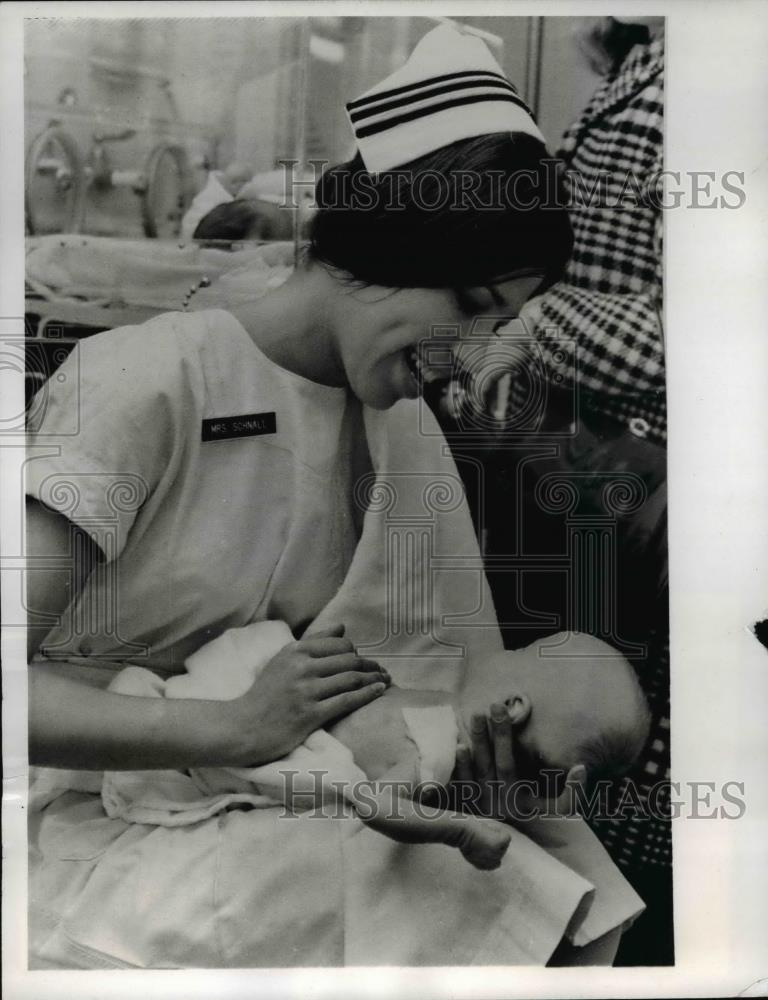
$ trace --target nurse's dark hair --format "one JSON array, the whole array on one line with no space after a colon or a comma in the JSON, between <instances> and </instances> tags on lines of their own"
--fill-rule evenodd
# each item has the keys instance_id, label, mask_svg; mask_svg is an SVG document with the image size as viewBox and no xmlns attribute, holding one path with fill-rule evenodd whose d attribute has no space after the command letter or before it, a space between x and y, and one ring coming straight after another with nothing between
<instances>
[{"instance_id":1,"label":"nurse's dark hair","mask_svg":"<svg viewBox=\"0 0 768 1000\"><path fill-rule=\"evenodd\" d=\"M365 283L394 287L477 287L514 272L529 269L543 274L542 289L560 279L572 249L573 239L559 167L542 142L524 133L498 133L455 142L396 169L378 174L369 174L359 153L352 160L326 170L316 185L317 210L310 228L310 257Z\"/></svg>"}]
</instances>

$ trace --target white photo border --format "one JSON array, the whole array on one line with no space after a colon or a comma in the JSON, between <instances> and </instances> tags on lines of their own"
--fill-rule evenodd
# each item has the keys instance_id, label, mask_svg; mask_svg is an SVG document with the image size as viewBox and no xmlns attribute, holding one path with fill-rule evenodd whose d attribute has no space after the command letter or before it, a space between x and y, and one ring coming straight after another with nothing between
<instances>
[{"instance_id":1,"label":"white photo border","mask_svg":"<svg viewBox=\"0 0 768 1000\"><path fill-rule=\"evenodd\" d=\"M680 819L674 822L676 966L668 969L500 968L62 972L26 972L26 676L23 629L5 629L2 640L4 684L3 913L3 986L11 999L143 997L147 998L324 997L624 997L738 995L768 975L765 939L768 922L768 767L768 654L750 630L765 608L768 591L768 295L765 288L768 271L768 73L768 7L759 0L711 0L707 3L580 0L425 2L283 2L279 3L15 3L0 7L0 73L2 184L0 188L0 329L23 333L23 192L22 23L23 17L191 17L339 15L401 15L405 13L541 16L641 13L666 15L666 168L672 171L743 171L746 202L740 209L669 210L666 215L665 280L669 414L669 489L673 779L745 783L746 815L737 821ZM21 445L9 436L0 443L0 513L4 554L22 554L21 521L14 505ZM2 414L13 413L24 395L20 381L1 371ZM22 603L6 576L2 590L3 620L14 621Z\"/></svg>"}]
</instances>

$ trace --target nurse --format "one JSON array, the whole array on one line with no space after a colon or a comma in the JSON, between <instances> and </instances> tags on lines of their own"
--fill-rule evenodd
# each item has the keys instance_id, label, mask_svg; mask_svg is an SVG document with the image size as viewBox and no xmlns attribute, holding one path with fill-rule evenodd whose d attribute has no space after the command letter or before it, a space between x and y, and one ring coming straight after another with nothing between
<instances>
[{"instance_id":1,"label":"nurse","mask_svg":"<svg viewBox=\"0 0 768 1000\"><path fill-rule=\"evenodd\" d=\"M133 660L166 675L181 672L186 657L226 628L278 617L299 634L336 593L350 564L360 530L353 499L355 479L367 466L361 407L414 406L426 360L418 349L436 325L468 333L477 315L515 316L527 299L559 279L571 248L571 228L560 198L553 201L544 141L529 111L481 41L443 26L426 35L402 69L347 106L358 149L355 159L325 172L317 187L318 208L305 258L284 285L232 311L164 314L143 325L89 337L49 384L33 428L27 473L29 554L39 568L30 573L30 762L55 768L118 769L253 765L282 757L312 731L380 696L389 678L376 663L358 657L340 627L304 638L277 654L247 693L233 702L127 698L104 690L116 669Z\"/></svg>"},{"instance_id":2,"label":"nurse","mask_svg":"<svg viewBox=\"0 0 768 1000\"><path fill-rule=\"evenodd\" d=\"M299 743L310 730L378 695L386 679L373 663L359 662L342 636L310 640L280 657L241 701L226 708L207 704L157 706L100 692L88 660L137 660L168 672L180 671L185 657L221 630L264 618L282 617L295 629L315 616L342 581L355 544L351 457L360 452L358 404L384 409L419 393L414 350L436 324L466 330L484 311L514 316L530 296L558 278L570 251L571 231L564 209L541 204L547 193L546 151L538 126L481 41L440 26L422 40L405 67L347 107L359 149L354 160L326 172L318 185L319 206L306 259L283 286L229 313L167 314L136 328L114 330L88 339L52 386L32 444L56 440L58 455L31 458L28 475L30 555L60 558L77 551L71 574L41 570L30 573L29 606L34 612L61 617L56 627L31 627L31 650L47 658L31 671L30 749L32 762L62 767L156 767L253 763L274 759Z\"/></svg>"}]
</instances>

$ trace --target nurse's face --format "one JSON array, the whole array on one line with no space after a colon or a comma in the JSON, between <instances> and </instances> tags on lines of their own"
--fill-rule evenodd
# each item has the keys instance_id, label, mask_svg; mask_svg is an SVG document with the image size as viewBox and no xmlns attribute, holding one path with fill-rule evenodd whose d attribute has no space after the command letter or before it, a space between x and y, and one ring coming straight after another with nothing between
<instances>
[{"instance_id":1,"label":"nurse's face","mask_svg":"<svg viewBox=\"0 0 768 1000\"><path fill-rule=\"evenodd\" d=\"M484 317L507 321L515 318L523 305L541 283L542 274L526 270L485 286L459 289L388 289L375 286L360 288L345 288L340 291L335 327L338 352L350 388L363 403L377 409L387 409L399 400L419 396L421 381L430 375L424 344L430 344L429 354L440 358L436 372L444 379L451 368L445 362L446 352L461 353L460 344L470 341L475 321ZM447 335L436 334L436 328L445 328ZM440 341L446 349L434 351Z\"/></svg>"}]
</instances>

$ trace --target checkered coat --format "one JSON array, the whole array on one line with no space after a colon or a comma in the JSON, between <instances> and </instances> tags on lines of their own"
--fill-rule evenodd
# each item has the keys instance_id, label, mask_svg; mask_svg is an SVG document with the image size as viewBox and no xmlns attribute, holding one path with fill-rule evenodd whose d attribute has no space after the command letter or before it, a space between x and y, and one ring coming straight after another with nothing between
<instances>
[{"instance_id":1,"label":"checkered coat","mask_svg":"<svg viewBox=\"0 0 768 1000\"><path fill-rule=\"evenodd\" d=\"M575 354L581 413L602 414L622 423L647 424L647 438L663 443L666 438L665 378L661 314L662 296L662 214L647 192L663 166L663 38L632 49L615 76L607 79L594 95L581 116L567 132L558 155L566 162L576 245L563 281L527 306L522 316L529 330L535 329L548 368L570 372L572 359L547 347L546 330L556 328ZM594 188L603 198L589 197Z\"/></svg>"},{"instance_id":2,"label":"checkered coat","mask_svg":"<svg viewBox=\"0 0 768 1000\"><path fill-rule=\"evenodd\" d=\"M529 330L533 330L550 377L575 371L580 412L587 418L603 416L631 427L644 420L648 440L666 442L666 407L662 320L662 212L646 197L647 187L663 168L663 38L634 48L613 77L606 80L566 135L558 155L578 179L571 216L576 242L564 279L526 307L522 316ZM669 644L663 629L649 641L649 657L641 672L641 682L651 707L652 723L649 743L627 779L633 782L644 805L653 782L669 779ZM670 823L654 819L598 823L599 833L621 865L671 865ZM506 411L511 422L519 404L513 375ZM603 203L586 197L602 176L605 187ZM547 331L554 328L564 340L553 340ZM616 799L624 793L626 781L617 786Z\"/></svg>"}]
</instances>

